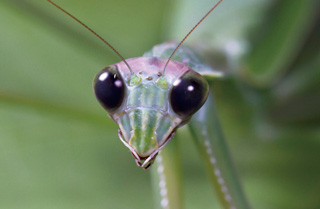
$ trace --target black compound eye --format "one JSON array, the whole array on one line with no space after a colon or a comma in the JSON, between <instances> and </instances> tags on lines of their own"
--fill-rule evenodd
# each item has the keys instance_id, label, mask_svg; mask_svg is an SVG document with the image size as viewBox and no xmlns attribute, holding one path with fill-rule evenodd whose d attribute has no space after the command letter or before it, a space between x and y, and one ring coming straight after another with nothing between
<instances>
[{"instance_id":1,"label":"black compound eye","mask_svg":"<svg viewBox=\"0 0 320 209\"><path fill-rule=\"evenodd\" d=\"M170 100L171 106L174 112L181 117L190 117L203 105L206 100L208 96L209 88L207 81L199 74L194 71L189 71L186 73L173 83L173 86L170 95Z\"/></svg>"},{"instance_id":2,"label":"black compound eye","mask_svg":"<svg viewBox=\"0 0 320 209\"><path fill-rule=\"evenodd\" d=\"M99 72L96 76L94 80L94 91L97 98L101 105L109 112L113 112L117 110L117 108L119 108L123 102L125 94L125 84L120 74L114 66L108 66Z\"/></svg>"}]
</instances>

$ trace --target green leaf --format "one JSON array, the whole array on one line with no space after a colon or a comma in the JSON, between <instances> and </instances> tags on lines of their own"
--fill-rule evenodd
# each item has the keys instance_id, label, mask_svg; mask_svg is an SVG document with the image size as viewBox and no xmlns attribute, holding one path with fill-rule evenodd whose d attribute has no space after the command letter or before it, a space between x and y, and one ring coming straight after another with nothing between
<instances>
[{"instance_id":1,"label":"green leaf","mask_svg":"<svg viewBox=\"0 0 320 209\"><path fill-rule=\"evenodd\" d=\"M247 77L250 82L257 86L268 86L274 83L277 77L282 76L288 69L298 54L299 50L305 42L312 26L316 23L315 18L319 2L315 0L299 1L301 0L284 0L286 1L275 2L274 6L270 9L269 16L264 24L261 25L258 34L261 34L254 43L249 55L246 65L246 70L245 72Z\"/></svg>"}]
</instances>

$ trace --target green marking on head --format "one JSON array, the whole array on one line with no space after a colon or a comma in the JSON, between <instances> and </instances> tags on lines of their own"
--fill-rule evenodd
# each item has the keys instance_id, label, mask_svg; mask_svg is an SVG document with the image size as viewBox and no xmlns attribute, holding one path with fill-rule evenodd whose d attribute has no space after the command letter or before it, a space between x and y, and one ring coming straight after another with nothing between
<instances>
[{"instance_id":1,"label":"green marking on head","mask_svg":"<svg viewBox=\"0 0 320 209\"><path fill-rule=\"evenodd\" d=\"M167 80L163 77L159 77L161 78L158 78L156 82L158 86L162 88L163 89L167 89L168 88L168 84Z\"/></svg>"},{"instance_id":2,"label":"green marking on head","mask_svg":"<svg viewBox=\"0 0 320 209\"><path fill-rule=\"evenodd\" d=\"M138 85L141 81L142 80L141 77L140 77L136 75L132 75L131 79L130 80L130 86Z\"/></svg>"},{"instance_id":3,"label":"green marking on head","mask_svg":"<svg viewBox=\"0 0 320 209\"><path fill-rule=\"evenodd\" d=\"M132 135L129 142L130 146L136 151L138 155L142 157L146 157L153 153L158 147L159 147L156 139L156 135L155 131L157 123L160 117L161 119L161 114L158 114L157 111L148 109L138 109L130 113L132 119Z\"/></svg>"}]
</instances>

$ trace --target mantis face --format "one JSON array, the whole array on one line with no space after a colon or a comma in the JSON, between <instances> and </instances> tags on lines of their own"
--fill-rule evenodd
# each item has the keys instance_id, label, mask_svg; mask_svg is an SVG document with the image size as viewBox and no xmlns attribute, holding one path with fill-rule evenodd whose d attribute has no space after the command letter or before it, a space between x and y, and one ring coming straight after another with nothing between
<instances>
[{"instance_id":1,"label":"mantis face","mask_svg":"<svg viewBox=\"0 0 320 209\"><path fill-rule=\"evenodd\" d=\"M171 140L177 128L188 122L193 114L203 105L207 98L209 90L208 82L201 75L182 63L174 61L170 62L166 69L165 75L161 75L167 59L159 58L160 57L140 57L126 60L132 69L132 73L123 62L108 66L99 72L94 80L94 91L97 98L101 105L105 108L109 115L119 126L119 139L129 148L136 160L137 165L146 169L151 166L156 156L163 146Z\"/></svg>"},{"instance_id":2,"label":"mantis face","mask_svg":"<svg viewBox=\"0 0 320 209\"><path fill-rule=\"evenodd\" d=\"M137 165L146 169L151 166L156 156L163 146L171 140L177 128L183 125L190 120L191 116L202 106L208 97L209 87L207 81L198 73L193 70L183 63L172 61L173 57L181 45L194 30L222 1L221 0L205 14L203 18L195 25L176 47L168 59L156 57L142 57L125 60L117 50L109 43L85 24L58 5L50 0L47 0L53 5L79 23L101 40L121 58L123 62L108 66L99 72L94 81L94 91L99 102L107 111L109 115L119 126L119 136L121 140L130 150L136 159Z\"/></svg>"}]
</instances>

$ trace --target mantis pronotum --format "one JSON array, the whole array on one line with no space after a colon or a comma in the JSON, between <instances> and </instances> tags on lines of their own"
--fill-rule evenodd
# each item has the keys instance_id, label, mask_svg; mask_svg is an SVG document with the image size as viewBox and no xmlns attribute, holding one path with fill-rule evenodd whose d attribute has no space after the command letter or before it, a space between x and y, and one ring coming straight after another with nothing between
<instances>
[{"instance_id":1,"label":"mantis pronotum","mask_svg":"<svg viewBox=\"0 0 320 209\"><path fill-rule=\"evenodd\" d=\"M155 46L150 52L145 53L143 57L125 59L106 41L86 25L56 4L48 0L52 4L78 22L95 35L113 50L123 61L107 66L98 73L93 83L94 91L99 102L105 108L109 115L119 126L119 138L131 152L136 160L137 165L145 169L149 169L158 156L156 178L159 182L160 204L162 208L182 208L178 201L174 200L177 195L166 187L170 183L172 188L177 184L174 180L177 176L167 174L168 169L175 169L174 159L167 159L172 149L160 151L173 137L178 128L188 123L201 154L206 163L210 176L222 203L225 208L249 208L236 176L215 114L207 114L208 108L212 111L214 107L213 94L209 93L212 79L222 76L208 66L202 63L195 53L190 49L181 45L186 39L211 12L223 1L221 0L213 6L179 43L170 42Z\"/></svg>"}]
</instances>

